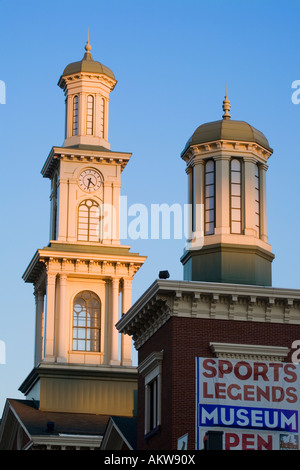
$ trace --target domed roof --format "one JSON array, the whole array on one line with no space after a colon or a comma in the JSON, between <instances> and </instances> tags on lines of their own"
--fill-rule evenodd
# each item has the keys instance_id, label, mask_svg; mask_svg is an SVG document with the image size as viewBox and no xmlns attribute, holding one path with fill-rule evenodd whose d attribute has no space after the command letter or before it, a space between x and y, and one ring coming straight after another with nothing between
<instances>
[{"instance_id":1,"label":"domed roof","mask_svg":"<svg viewBox=\"0 0 300 470\"><path fill-rule=\"evenodd\" d=\"M199 126L187 142L182 154L191 146L221 140L226 140L242 142L251 142L256 143L267 149L267 150L272 152L267 139L264 134L246 122L242 121L231 120L229 115L230 103L226 95L223 104L223 108L225 112L222 120L206 123Z\"/></svg>"},{"instance_id":2,"label":"domed roof","mask_svg":"<svg viewBox=\"0 0 300 470\"><path fill-rule=\"evenodd\" d=\"M86 53L81 61L74 62L67 65L63 72L62 77L74 74L74 73L85 72L90 73L103 74L115 80L115 77L113 73L110 69L99 62L94 60L90 51L91 47L88 39L85 47Z\"/></svg>"}]
</instances>

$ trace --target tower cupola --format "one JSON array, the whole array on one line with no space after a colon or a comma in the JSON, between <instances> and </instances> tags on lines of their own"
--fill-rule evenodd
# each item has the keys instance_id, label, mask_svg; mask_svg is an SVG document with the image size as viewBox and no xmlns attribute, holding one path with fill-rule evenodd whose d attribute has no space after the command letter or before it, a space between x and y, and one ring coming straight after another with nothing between
<instances>
[{"instance_id":1,"label":"tower cupola","mask_svg":"<svg viewBox=\"0 0 300 470\"><path fill-rule=\"evenodd\" d=\"M93 60L90 43L88 39L83 59L66 67L58 83L65 93L66 101L66 133L64 146L53 146L41 171L43 177L50 180L50 239L46 246L37 250L23 276L24 281L33 284L36 303L34 369L19 388L28 399L34 398L39 404L39 409L45 411L76 412L109 415L131 416L133 408L133 392L136 388L137 372L131 362L131 336L120 336L115 326L119 319L131 306L132 284L134 276L143 264L146 258L131 252L129 245L122 245L120 237L120 205L121 175L131 157L131 153L110 150L108 139L108 109L109 95L116 83L113 73L108 68Z\"/></svg>"},{"instance_id":2,"label":"tower cupola","mask_svg":"<svg viewBox=\"0 0 300 470\"><path fill-rule=\"evenodd\" d=\"M198 235L198 240L193 240L181 259L184 267L184 279L189 280L215 282L224 282L261 285L271 285L271 264L274 256L268 243L266 209L266 180L267 162L272 153L269 143L264 134L246 122L242 121L232 120L229 112L231 107L226 91L223 106L224 113L221 120L203 124L198 127L188 141L181 155L186 164L186 171L188 175L189 203L192 207L192 232Z\"/></svg>"},{"instance_id":3,"label":"tower cupola","mask_svg":"<svg viewBox=\"0 0 300 470\"><path fill-rule=\"evenodd\" d=\"M66 66L58 82L58 86L64 90L66 98L65 137L64 147L70 147L86 145L102 147L106 149L110 149L110 144L108 140L109 98L110 93L114 88L117 82L113 73L110 69L101 63L93 59L91 52L91 46L88 38L85 48L85 53L81 61L73 62Z\"/></svg>"}]
</instances>

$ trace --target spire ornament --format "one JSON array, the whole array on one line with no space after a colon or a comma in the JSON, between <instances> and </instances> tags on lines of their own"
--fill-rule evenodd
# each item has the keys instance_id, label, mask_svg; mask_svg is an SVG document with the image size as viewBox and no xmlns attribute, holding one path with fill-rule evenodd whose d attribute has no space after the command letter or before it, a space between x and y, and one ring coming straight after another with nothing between
<instances>
[{"instance_id":1,"label":"spire ornament","mask_svg":"<svg viewBox=\"0 0 300 470\"><path fill-rule=\"evenodd\" d=\"M86 51L84 55L83 60L89 61L93 61L93 59L92 55L90 51L91 51L92 47L90 44L89 39L89 28L88 30L87 41L85 47L85 51Z\"/></svg>"},{"instance_id":2,"label":"spire ornament","mask_svg":"<svg viewBox=\"0 0 300 470\"><path fill-rule=\"evenodd\" d=\"M222 116L224 120L229 119L231 118L231 114L230 116L229 112L231 108L230 102L227 95L227 86L226 84L225 99L223 101L223 109L224 113L223 116Z\"/></svg>"},{"instance_id":3,"label":"spire ornament","mask_svg":"<svg viewBox=\"0 0 300 470\"><path fill-rule=\"evenodd\" d=\"M85 48L86 52L90 52L91 48L92 48L89 42L89 29L88 29L87 44L86 42Z\"/></svg>"}]
</instances>

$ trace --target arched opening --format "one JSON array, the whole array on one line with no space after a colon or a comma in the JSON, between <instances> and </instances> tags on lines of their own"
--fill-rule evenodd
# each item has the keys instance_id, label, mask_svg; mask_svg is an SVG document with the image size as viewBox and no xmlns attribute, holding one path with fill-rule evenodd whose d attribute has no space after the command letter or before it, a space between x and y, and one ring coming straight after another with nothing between
<instances>
[{"instance_id":1,"label":"arched opening","mask_svg":"<svg viewBox=\"0 0 300 470\"><path fill-rule=\"evenodd\" d=\"M98 296L93 291L82 291L74 298L73 313L73 323L72 346L73 351L79 351L100 352L101 315L100 300Z\"/></svg>"}]
</instances>

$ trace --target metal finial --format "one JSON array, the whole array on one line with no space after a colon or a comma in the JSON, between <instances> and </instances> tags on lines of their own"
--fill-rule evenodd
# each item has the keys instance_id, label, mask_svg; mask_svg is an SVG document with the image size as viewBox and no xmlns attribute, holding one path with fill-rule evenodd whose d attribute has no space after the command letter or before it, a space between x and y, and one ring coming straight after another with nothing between
<instances>
[{"instance_id":1,"label":"metal finial","mask_svg":"<svg viewBox=\"0 0 300 470\"><path fill-rule=\"evenodd\" d=\"M91 48L92 48L89 42L89 28L88 31L87 42L85 46L85 50L88 52L90 52Z\"/></svg>"},{"instance_id":2,"label":"metal finial","mask_svg":"<svg viewBox=\"0 0 300 470\"><path fill-rule=\"evenodd\" d=\"M222 117L224 118L222 119L229 119L231 118L231 114L230 116L229 112L231 108L230 102L227 95L227 85L226 83L225 99L223 101L223 109L224 113Z\"/></svg>"}]
</instances>

